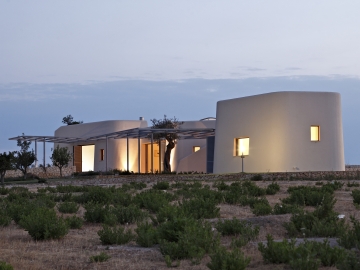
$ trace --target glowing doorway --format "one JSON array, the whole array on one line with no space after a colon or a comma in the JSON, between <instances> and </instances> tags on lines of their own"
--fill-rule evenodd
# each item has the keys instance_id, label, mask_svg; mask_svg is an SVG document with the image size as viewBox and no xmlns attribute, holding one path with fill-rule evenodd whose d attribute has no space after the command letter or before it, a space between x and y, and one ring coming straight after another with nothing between
<instances>
[{"instance_id":1,"label":"glowing doorway","mask_svg":"<svg viewBox=\"0 0 360 270\"><path fill-rule=\"evenodd\" d=\"M93 145L85 145L87 146L82 146L82 170L83 172L90 171L94 171L94 164L95 150L95 146Z\"/></svg>"}]
</instances>

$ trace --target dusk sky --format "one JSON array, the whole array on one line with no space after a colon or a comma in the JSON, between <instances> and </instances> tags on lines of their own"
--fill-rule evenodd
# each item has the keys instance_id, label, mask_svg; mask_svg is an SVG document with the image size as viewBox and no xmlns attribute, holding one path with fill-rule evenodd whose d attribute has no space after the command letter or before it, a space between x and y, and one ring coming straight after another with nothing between
<instances>
[{"instance_id":1,"label":"dusk sky","mask_svg":"<svg viewBox=\"0 0 360 270\"><path fill-rule=\"evenodd\" d=\"M71 114L77 120L88 122L119 119L160 118L164 115L175 116L181 120L195 120L216 115L216 102L220 100L276 91L333 91L341 93L342 99L345 152L345 163L350 164L360 164L360 129L358 117L360 113L360 1L305 0L301 1L278 0L224 1L199 0L195 1L145 1L90 1L42 1L0 0L0 152L17 150L16 142L7 139L24 133L28 135L52 135L64 116Z\"/></svg>"}]
</instances>

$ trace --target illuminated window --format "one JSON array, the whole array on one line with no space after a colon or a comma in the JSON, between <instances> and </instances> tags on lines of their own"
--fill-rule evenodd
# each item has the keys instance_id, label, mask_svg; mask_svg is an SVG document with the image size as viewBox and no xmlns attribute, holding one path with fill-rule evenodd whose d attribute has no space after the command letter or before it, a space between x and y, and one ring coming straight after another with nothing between
<instances>
[{"instance_id":1,"label":"illuminated window","mask_svg":"<svg viewBox=\"0 0 360 270\"><path fill-rule=\"evenodd\" d=\"M104 159L105 153L104 149L100 149L100 160L103 161Z\"/></svg>"},{"instance_id":2,"label":"illuminated window","mask_svg":"<svg viewBox=\"0 0 360 270\"><path fill-rule=\"evenodd\" d=\"M311 126L310 130L311 134L311 141L320 141L320 126Z\"/></svg>"},{"instance_id":3,"label":"illuminated window","mask_svg":"<svg viewBox=\"0 0 360 270\"><path fill-rule=\"evenodd\" d=\"M200 146L193 146L193 152L196 152L200 150Z\"/></svg>"},{"instance_id":4,"label":"illuminated window","mask_svg":"<svg viewBox=\"0 0 360 270\"><path fill-rule=\"evenodd\" d=\"M249 138L236 138L235 141L235 154L236 156L249 155Z\"/></svg>"}]
</instances>

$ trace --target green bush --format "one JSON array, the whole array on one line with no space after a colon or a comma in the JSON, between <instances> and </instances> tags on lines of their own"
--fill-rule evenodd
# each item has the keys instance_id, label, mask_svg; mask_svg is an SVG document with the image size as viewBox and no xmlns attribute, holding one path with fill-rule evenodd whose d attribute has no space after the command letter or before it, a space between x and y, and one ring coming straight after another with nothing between
<instances>
[{"instance_id":1,"label":"green bush","mask_svg":"<svg viewBox=\"0 0 360 270\"><path fill-rule=\"evenodd\" d=\"M65 185L58 185L56 188L56 192L61 193L72 193L83 192L87 192L89 188L90 187L85 186L81 186ZM53 190L54 192L53 188L49 187L47 187L47 190L52 193L54 193Z\"/></svg>"},{"instance_id":2,"label":"green bush","mask_svg":"<svg viewBox=\"0 0 360 270\"><path fill-rule=\"evenodd\" d=\"M360 247L360 222L356 220L353 216L349 216L352 224L352 229L348 229L343 231L340 236L338 240L339 244L347 249L355 248L359 249Z\"/></svg>"},{"instance_id":3,"label":"green bush","mask_svg":"<svg viewBox=\"0 0 360 270\"><path fill-rule=\"evenodd\" d=\"M333 190L331 187L324 185L321 189L319 188L304 186L292 187L288 189L288 192L290 192L290 196L282 200L282 203L289 204L294 204L302 206L315 206L319 205L323 201L325 197L333 197L332 192L333 194Z\"/></svg>"},{"instance_id":4,"label":"green bush","mask_svg":"<svg viewBox=\"0 0 360 270\"><path fill-rule=\"evenodd\" d=\"M117 227L110 227L104 224L102 230L98 231L98 234L103 245L110 245L115 244L120 245L125 244L133 240L135 237L131 231L132 230L127 230L125 233L125 228L121 226Z\"/></svg>"},{"instance_id":5,"label":"green bush","mask_svg":"<svg viewBox=\"0 0 360 270\"><path fill-rule=\"evenodd\" d=\"M337 269L342 270L356 270L360 269L360 253L357 249L357 251L348 251L345 253L345 257L343 261L336 264Z\"/></svg>"},{"instance_id":6,"label":"green bush","mask_svg":"<svg viewBox=\"0 0 360 270\"><path fill-rule=\"evenodd\" d=\"M83 225L83 219L79 217L76 217L75 215L70 217L65 218L65 220L67 224L70 229L81 229Z\"/></svg>"},{"instance_id":7,"label":"green bush","mask_svg":"<svg viewBox=\"0 0 360 270\"><path fill-rule=\"evenodd\" d=\"M215 227L219 233L221 233L223 236L228 235L233 235L237 237L232 241L232 246L239 247L239 248L246 245L249 241L255 240L258 236L260 228L257 226L254 227L249 223L245 221L241 221L235 218L231 219L233 220L228 220L220 221L220 220L216 223Z\"/></svg>"},{"instance_id":8,"label":"green bush","mask_svg":"<svg viewBox=\"0 0 360 270\"><path fill-rule=\"evenodd\" d=\"M3 261L0 261L0 270L12 270L14 269L13 266Z\"/></svg>"},{"instance_id":9,"label":"green bush","mask_svg":"<svg viewBox=\"0 0 360 270\"><path fill-rule=\"evenodd\" d=\"M283 263L289 263L290 259L290 255L294 249L295 247L295 240L287 241L289 240L285 239L281 242L276 242L274 241L272 236L268 234L267 237L267 243L265 246L262 242L258 244L258 248L262 255L265 262L270 263L280 264Z\"/></svg>"},{"instance_id":10,"label":"green bush","mask_svg":"<svg viewBox=\"0 0 360 270\"><path fill-rule=\"evenodd\" d=\"M254 196L257 197L266 195L266 189L261 188L257 186L257 185L250 181L244 181L241 186L244 191L244 194L246 194L250 196Z\"/></svg>"},{"instance_id":11,"label":"green bush","mask_svg":"<svg viewBox=\"0 0 360 270\"><path fill-rule=\"evenodd\" d=\"M250 262L251 259L249 257L245 257L243 253L238 249L237 248L232 251L228 251L223 247L219 247L215 252L214 254L210 255L211 260L207 265L208 268L212 270L242 270L246 269L246 268Z\"/></svg>"},{"instance_id":12,"label":"green bush","mask_svg":"<svg viewBox=\"0 0 360 270\"><path fill-rule=\"evenodd\" d=\"M90 257L90 261L93 262L104 262L111 258L111 256L110 256L104 252L102 252L98 255L95 255Z\"/></svg>"},{"instance_id":13,"label":"green bush","mask_svg":"<svg viewBox=\"0 0 360 270\"><path fill-rule=\"evenodd\" d=\"M360 204L360 190L353 190L351 194L353 198L353 203L356 204Z\"/></svg>"},{"instance_id":14,"label":"green bush","mask_svg":"<svg viewBox=\"0 0 360 270\"><path fill-rule=\"evenodd\" d=\"M347 187L359 187L360 185L360 184L355 182L354 180L352 183L348 182L347 185Z\"/></svg>"},{"instance_id":15,"label":"green bush","mask_svg":"<svg viewBox=\"0 0 360 270\"><path fill-rule=\"evenodd\" d=\"M95 186L91 186L93 187L88 187L88 191L83 193L80 197L81 197L82 203L92 202L102 204L107 204L112 202L114 196L115 190L114 186L110 188L106 188Z\"/></svg>"},{"instance_id":16,"label":"green bush","mask_svg":"<svg viewBox=\"0 0 360 270\"><path fill-rule=\"evenodd\" d=\"M152 188L158 190L167 190L171 187L170 186L169 182L164 182L164 181L162 182L158 182L155 184L154 184Z\"/></svg>"},{"instance_id":17,"label":"green bush","mask_svg":"<svg viewBox=\"0 0 360 270\"><path fill-rule=\"evenodd\" d=\"M79 205L77 203L73 202L63 202L57 206L59 212L64 213L76 213L79 209Z\"/></svg>"},{"instance_id":18,"label":"green bush","mask_svg":"<svg viewBox=\"0 0 360 270\"><path fill-rule=\"evenodd\" d=\"M131 205L127 207L121 206L116 206L111 212L116 216L117 220L120 224L126 224L126 223L130 224L138 222L140 222L145 219L148 215L147 213L142 211L138 206L134 205Z\"/></svg>"},{"instance_id":19,"label":"green bush","mask_svg":"<svg viewBox=\"0 0 360 270\"><path fill-rule=\"evenodd\" d=\"M213 186L213 187L218 189L218 191L220 191L229 190L230 186L224 183L226 182L223 181L218 181L220 182L215 182Z\"/></svg>"},{"instance_id":20,"label":"green bush","mask_svg":"<svg viewBox=\"0 0 360 270\"><path fill-rule=\"evenodd\" d=\"M161 253L165 256L169 256L171 260L178 260L187 258L192 259L194 263L198 263L205 254L214 251L219 244L219 238L214 237L211 225L207 222L197 221L193 219L185 218L177 219L160 224L158 228L160 248Z\"/></svg>"},{"instance_id":21,"label":"green bush","mask_svg":"<svg viewBox=\"0 0 360 270\"><path fill-rule=\"evenodd\" d=\"M314 212L310 212L301 210L297 213L293 214L289 223L285 223L284 225L288 232L289 236L306 236L333 237L340 236L346 227L345 224L345 220L338 219L338 213L334 212L333 208L336 201L332 196L324 196L322 203L318 206L316 208Z\"/></svg>"},{"instance_id":22,"label":"green bush","mask_svg":"<svg viewBox=\"0 0 360 270\"><path fill-rule=\"evenodd\" d=\"M175 199L174 195L162 191L156 190L147 190L138 194L134 197L133 202L139 206L140 208L144 208L147 209L152 212L156 212L165 205L169 204L169 202Z\"/></svg>"},{"instance_id":23,"label":"green bush","mask_svg":"<svg viewBox=\"0 0 360 270\"><path fill-rule=\"evenodd\" d=\"M158 236L157 231L153 226L153 225L147 222L146 223L138 224L136 229L135 230L136 234L137 233L136 243L141 246L144 247L151 247L158 243Z\"/></svg>"},{"instance_id":24,"label":"green bush","mask_svg":"<svg viewBox=\"0 0 360 270\"><path fill-rule=\"evenodd\" d=\"M251 177L252 182L253 181L262 181L263 179L262 175L261 174L257 174Z\"/></svg>"},{"instance_id":25,"label":"green bush","mask_svg":"<svg viewBox=\"0 0 360 270\"><path fill-rule=\"evenodd\" d=\"M85 205L84 206L84 207L86 211L84 215L84 219L88 222L97 223L103 223L107 216L108 218L111 213L111 209L109 205L103 206L102 204L90 202Z\"/></svg>"},{"instance_id":26,"label":"green bush","mask_svg":"<svg viewBox=\"0 0 360 270\"><path fill-rule=\"evenodd\" d=\"M205 219L216 218L220 216L220 208L216 207L217 203L216 201L211 199L196 198L194 199L184 201L180 204L180 208L182 209L184 213L196 219L200 219L203 218Z\"/></svg>"},{"instance_id":27,"label":"green bush","mask_svg":"<svg viewBox=\"0 0 360 270\"><path fill-rule=\"evenodd\" d=\"M275 195L279 190L280 192L280 188L279 184L278 184L274 182L271 183L271 184L267 186L266 190L266 194L269 195Z\"/></svg>"},{"instance_id":28,"label":"green bush","mask_svg":"<svg viewBox=\"0 0 360 270\"><path fill-rule=\"evenodd\" d=\"M274 215L278 215L292 213L297 213L301 210L300 209L297 205L285 204L275 204L273 211L273 212Z\"/></svg>"},{"instance_id":29,"label":"green bush","mask_svg":"<svg viewBox=\"0 0 360 270\"><path fill-rule=\"evenodd\" d=\"M9 193L9 189L2 186L0 188L0 195L7 195Z\"/></svg>"},{"instance_id":30,"label":"green bush","mask_svg":"<svg viewBox=\"0 0 360 270\"><path fill-rule=\"evenodd\" d=\"M126 192L127 191L132 190L130 189L141 190L147 187L147 185L145 183L141 182L131 182L128 184L123 184L121 188L121 190Z\"/></svg>"},{"instance_id":31,"label":"green bush","mask_svg":"<svg viewBox=\"0 0 360 270\"><path fill-rule=\"evenodd\" d=\"M265 202L260 202L253 205L252 211L256 216L269 215L272 213L272 209L268 202L267 201Z\"/></svg>"},{"instance_id":32,"label":"green bush","mask_svg":"<svg viewBox=\"0 0 360 270\"><path fill-rule=\"evenodd\" d=\"M30 235L34 240L38 240L57 239L64 237L68 232L68 227L66 223L63 218L57 217L55 210L51 209L43 208L37 208L28 215L22 217L20 221L20 226L24 228Z\"/></svg>"}]
</instances>

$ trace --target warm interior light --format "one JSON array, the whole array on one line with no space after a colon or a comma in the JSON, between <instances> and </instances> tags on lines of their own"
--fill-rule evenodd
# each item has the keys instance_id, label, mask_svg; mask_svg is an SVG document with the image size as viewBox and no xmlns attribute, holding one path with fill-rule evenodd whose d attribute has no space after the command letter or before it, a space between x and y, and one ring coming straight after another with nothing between
<instances>
[{"instance_id":1,"label":"warm interior light","mask_svg":"<svg viewBox=\"0 0 360 270\"><path fill-rule=\"evenodd\" d=\"M236 141L236 155L238 156L245 155L249 155L249 138L237 138Z\"/></svg>"},{"instance_id":2,"label":"warm interior light","mask_svg":"<svg viewBox=\"0 0 360 270\"><path fill-rule=\"evenodd\" d=\"M193 148L193 152L196 152L200 150L200 146L194 146Z\"/></svg>"},{"instance_id":3,"label":"warm interior light","mask_svg":"<svg viewBox=\"0 0 360 270\"><path fill-rule=\"evenodd\" d=\"M93 171L94 169L94 164L95 146L93 145L89 145L85 146L82 146L82 171L84 172L89 171Z\"/></svg>"},{"instance_id":4,"label":"warm interior light","mask_svg":"<svg viewBox=\"0 0 360 270\"><path fill-rule=\"evenodd\" d=\"M320 126L311 126L311 130L310 128L311 134L311 141L320 141Z\"/></svg>"}]
</instances>

